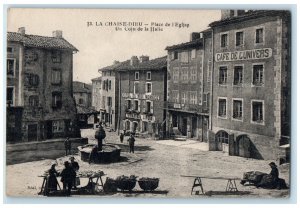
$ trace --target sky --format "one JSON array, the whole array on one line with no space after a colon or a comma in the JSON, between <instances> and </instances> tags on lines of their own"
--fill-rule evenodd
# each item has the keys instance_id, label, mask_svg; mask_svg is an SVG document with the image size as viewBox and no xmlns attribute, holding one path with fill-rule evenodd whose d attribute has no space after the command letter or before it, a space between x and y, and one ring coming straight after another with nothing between
<instances>
[{"instance_id":1,"label":"sky","mask_svg":"<svg viewBox=\"0 0 300 208\"><path fill-rule=\"evenodd\" d=\"M52 36L52 31L59 30L63 30L63 37L72 44L79 50L74 56L73 68L74 70L74 81L80 81L90 83L92 79L100 76L98 69L113 64L113 60L122 61L128 60L132 56L148 55L151 59L167 55L166 46L178 44L190 41L190 32L199 32L208 28L209 23L220 19L221 14L220 10L177 10L171 9L167 10L135 9L59 9L25 8L10 8L8 11L7 26L7 30L11 32L17 32L19 27L26 27L26 34L32 34L46 36ZM117 31L115 24L122 22L121 30ZM151 32L151 26L163 31ZM125 30L136 29L136 31L127 31ZM88 22L91 22L92 26L88 26ZM145 32L145 27L150 30ZM123 26L124 22L129 25ZM139 26L142 31L138 30Z\"/></svg>"}]
</instances>

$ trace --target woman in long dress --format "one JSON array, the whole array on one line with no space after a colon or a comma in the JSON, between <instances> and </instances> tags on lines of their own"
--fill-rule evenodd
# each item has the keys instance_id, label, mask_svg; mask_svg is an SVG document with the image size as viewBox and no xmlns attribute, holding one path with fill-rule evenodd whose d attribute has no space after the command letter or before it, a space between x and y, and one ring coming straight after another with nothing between
<instances>
[{"instance_id":1,"label":"woman in long dress","mask_svg":"<svg viewBox=\"0 0 300 208\"><path fill-rule=\"evenodd\" d=\"M48 187L47 185L48 191L57 191L57 186L58 184L57 179L58 173L55 168L56 164L53 164L49 170L48 171L49 174L48 179Z\"/></svg>"}]
</instances>

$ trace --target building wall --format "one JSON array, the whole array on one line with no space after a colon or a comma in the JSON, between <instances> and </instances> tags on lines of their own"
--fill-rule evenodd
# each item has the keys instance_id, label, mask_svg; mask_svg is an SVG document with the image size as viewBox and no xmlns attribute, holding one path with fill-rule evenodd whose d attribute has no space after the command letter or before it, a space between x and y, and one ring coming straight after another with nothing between
<instances>
[{"instance_id":1,"label":"building wall","mask_svg":"<svg viewBox=\"0 0 300 208\"><path fill-rule=\"evenodd\" d=\"M274 147L279 144L278 140L281 130L281 115L280 110L282 98L282 80L281 76L289 69L285 64L287 61L287 52L285 52L285 59L283 63L282 56L283 49L281 40L283 27L281 18L275 17L264 17L219 27L214 27L214 52L215 56L214 67L213 93L212 118L212 129L214 133L221 129L230 132L242 132L242 134L247 134L250 138L252 143L264 159L275 159ZM223 54L227 52L234 52L254 49L271 50L273 54L264 58L260 58L243 60L219 61L217 59L216 53ZM264 121L261 123L252 123L251 100L262 100L264 103ZM255 86L252 84L253 74L253 65L258 63L264 65L263 79L264 81L262 86ZM243 116L241 121L232 118L233 112L232 106L233 98L237 98L242 99L243 105ZM240 86L234 86L233 83L234 76L233 71L235 65L243 65L243 84ZM218 116L218 98L227 98L227 111L226 118L222 118ZM219 68L223 66L227 66L227 84L223 85L219 84ZM235 46L235 33L238 31L244 31L244 46ZM255 30L262 27L264 31L264 39L263 43L255 44ZM228 48L220 48L221 33L228 33Z\"/></svg>"},{"instance_id":2,"label":"building wall","mask_svg":"<svg viewBox=\"0 0 300 208\"><path fill-rule=\"evenodd\" d=\"M158 128L160 128L163 132L161 124L165 120L164 109L164 102L166 98L165 91L166 84L165 81L166 74L166 70L138 70L134 71L120 72L120 80L121 84L120 88L121 92L120 120L122 124L120 125L120 129L125 129L125 121L136 122L138 123L138 127L137 132L143 132L143 126L142 122L148 122L148 130L147 132L153 136L158 133ZM129 113L127 110L127 100L131 100L133 106L134 99L140 103L139 108L141 110L136 113ZM153 101L152 115L147 116L143 113L146 108L146 101ZM146 96L146 83L151 81L152 85L152 91L151 96ZM134 85L135 81L139 83L138 93L134 95ZM151 80L146 80L147 72L151 72ZM139 72L139 80L135 80L135 72Z\"/></svg>"},{"instance_id":3,"label":"building wall","mask_svg":"<svg viewBox=\"0 0 300 208\"><path fill-rule=\"evenodd\" d=\"M92 106L98 111L100 110L101 104L101 90L102 84L101 80L93 80L92 83Z\"/></svg>"},{"instance_id":4,"label":"building wall","mask_svg":"<svg viewBox=\"0 0 300 208\"><path fill-rule=\"evenodd\" d=\"M81 98L83 103L81 105L85 106L86 107L90 107L91 105L92 100L91 97L91 93L81 92L74 92L73 94L76 104L80 104L80 100Z\"/></svg>"}]
</instances>

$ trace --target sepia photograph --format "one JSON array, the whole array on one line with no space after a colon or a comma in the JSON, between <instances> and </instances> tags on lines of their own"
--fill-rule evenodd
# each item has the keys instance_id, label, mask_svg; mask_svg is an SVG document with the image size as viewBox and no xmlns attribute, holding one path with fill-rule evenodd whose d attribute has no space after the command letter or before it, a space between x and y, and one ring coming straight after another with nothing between
<instances>
[{"instance_id":1,"label":"sepia photograph","mask_svg":"<svg viewBox=\"0 0 300 208\"><path fill-rule=\"evenodd\" d=\"M18 8L13 6L7 8L4 62L6 70L5 131L5 194L9 197L62 197L129 198L224 199L289 199L291 186L291 125L292 23L290 10L268 9L217 9L162 9L48 8Z\"/></svg>"}]
</instances>

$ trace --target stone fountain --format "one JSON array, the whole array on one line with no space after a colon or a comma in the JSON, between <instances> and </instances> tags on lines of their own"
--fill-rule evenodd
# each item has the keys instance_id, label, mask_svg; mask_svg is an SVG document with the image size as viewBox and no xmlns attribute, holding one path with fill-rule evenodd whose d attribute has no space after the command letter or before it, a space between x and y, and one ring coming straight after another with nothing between
<instances>
[{"instance_id":1,"label":"stone fountain","mask_svg":"<svg viewBox=\"0 0 300 208\"><path fill-rule=\"evenodd\" d=\"M93 163L101 164L102 163L109 163L116 162L120 161L120 157L121 149L118 145L110 144L104 144L102 147L102 151L97 151L96 155L95 155ZM88 144L86 145L80 146L78 147L79 155L82 161L89 162L90 153L95 145L93 144Z\"/></svg>"}]
</instances>

